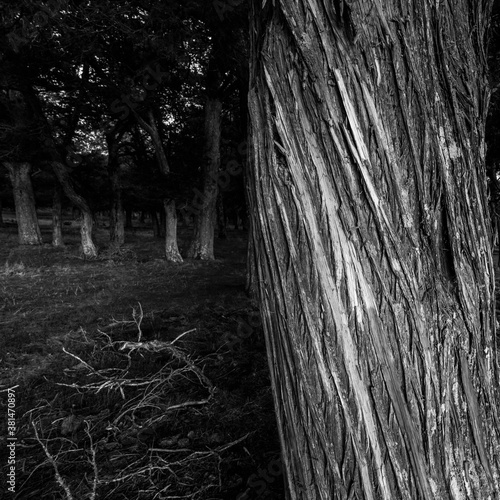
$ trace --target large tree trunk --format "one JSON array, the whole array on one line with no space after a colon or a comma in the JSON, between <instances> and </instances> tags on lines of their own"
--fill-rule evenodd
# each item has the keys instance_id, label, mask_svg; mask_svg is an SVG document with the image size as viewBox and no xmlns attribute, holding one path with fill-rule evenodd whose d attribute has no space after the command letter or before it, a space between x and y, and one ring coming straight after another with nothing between
<instances>
[{"instance_id":1,"label":"large tree trunk","mask_svg":"<svg viewBox=\"0 0 500 500\"><path fill-rule=\"evenodd\" d=\"M182 262L183 260L178 248L177 241L177 217L175 204L175 200L164 200L165 220L165 256L168 261L177 262Z\"/></svg>"},{"instance_id":2,"label":"large tree trunk","mask_svg":"<svg viewBox=\"0 0 500 500\"><path fill-rule=\"evenodd\" d=\"M208 260L214 259L214 236L216 221L216 206L218 190L217 179L220 163L220 148L221 116L222 104L220 98L208 95L205 107L204 147L203 170L203 189L201 194L202 202L198 208L198 212L195 218L194 234L188 252L188 257L197 259Z\"/></svg>"},{"instance_id":3,"label":"large tree trunk","mask_svg":"<svg viewBox=\"0 0 500 500\"><path fill-rule=\"evenodd\" d=\"M52 210L52 245L55 247L60 247L64 246L63 238L62 233L62 188L57 182L54 187L53 201Z\"/></svg>"},{"instance_id":4,"label":"large tree trunk","mask_svg":"<svg viewBox=\"0 0 500 500\"><path fill-rule=\"evenodd\" d=\"M289 495L293 499L424 499L500 499L499 379L494 317L494 282L485 191L484 126L488 102L483 45L489 2L379 1L327 2L278 0L271 2L254 1L250 90L252 211L260 298Z\"/></svg>"},{"instance_id":5,"label":"large tree trunk","mask_svg":"<svg viewBox=\"0 0 500 500\"><path fill-rule=\"evenodd\" d=\"M80 228L82 252L85 257L89 258L93 258L97 256L97 249L93 241L93 218L92 213L85 199L74 190L69 174L65 165L58 161L52 161L51 164L53 170L66 196L79 210L81 214L81 224Z\"/></svg>"},{"instance_id":6,"label":"large tree trunk","mask_svg":"<svg viewBox=\"0 0 500 500\"><path fill-rule=\"evenodd\" d=\"M34 194L30 175L31 171L31 164L27 162L5 162L4 164L7 168L12 185L14 197L16 216L18 227L18 240L20 245L42 245L42 239L37 217Z\"/></svg>"}]
</instances>

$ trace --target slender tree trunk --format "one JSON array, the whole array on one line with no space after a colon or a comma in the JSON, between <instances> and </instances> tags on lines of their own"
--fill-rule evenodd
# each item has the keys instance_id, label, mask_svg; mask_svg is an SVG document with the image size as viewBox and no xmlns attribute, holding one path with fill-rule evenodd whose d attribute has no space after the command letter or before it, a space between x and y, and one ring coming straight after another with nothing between
<instances>
[{"instance_id":1,"label":"slender tree trunk","mask_svg":"<svg viewBox=\"0 0 500 500\"><path fill-rule=\"evenodd\" d=\"M122 194L120 170L118 155L118 150L119 142L113 134L107 134L106 138L108 150L108 172L110 181L111 193L110 228L110 246L116 249L121 247L125 241L125 226L124 213L122 203Z\"/></svg>"},{"instance_id":2,"label":"slender tree trunk","mask_svg":"<svg viewBox=\"0 0 500 500\"><path fill-rule=\"evenodd\" d=\"M220 146L221 114L222 104L220 99L209 95L205 105L204 155L203 168L203 190L201 194L202 201L195 219L195 228L193 238L188 251L188 257L197 259L208 260L214 259L214 236L216 220L216 205L218 189L217 179L220 163Z\"/></svg>"},{"instance_id":3,"label":"slender tree trunk","mask_svg":"<svg viewBox=\"0 0 500 500\"><path fill-rule=\"evenodd\" d=\"M69 174L65 165L58 161L52 161L51 165L56 176L65 194L72 204L74 204L79 210L81 214L81 225L80 230L83 255L88 258L92 258L97 256L97 249L93 241L93 217L90 208L84 198L76 193L73 187Z\"/></svg>"},{"instance_id":4,"label":"slender tree trunk","mask_svg":"<svg viewBox=\"0 0 500 500\"><path fill-rule=\"evenodd\" d=\"M110 242L111 246L118 248L122 246L125 242L125 222L124 213L121 200L121 189L119 171L114 171L111 176L111 182L113 191L112 196L112 206L110 212Z\"/></svg>"},{"instance_id":5,"label":"slender tree trunk","mask_svg":"<svg viewBox=\"0 0 500 500\"><path fill-rule=\"evenodd\" d=\"M183 260L179 251L177 243L177 214L174 200L164 200L165 220L165 256L168 261L177 262L182 262Z\"/></svg>"},{"instance_id":6,"label":"slender tree trunk","mask_svg":"<svg viewBox=\"0 0 500 500\"><path fill-rule=\"evenodd\" d=\"M56 182L54 186L53 202L52 209L52 246L57 247L63 247L64 245L62 231L62 189L60 185Z\"/></svg>"},{"instance_id":7,"label":"slender tree trunk","mask_svg":"<svg viewBox=\"0 0 500 500\"><path fill-rule=\"evenodd\" d=\"M289 495L292 500L384 499L429 500L499 499L500 491L499 359L496 342L494 315L494 282L485 191L484 126L488 103L483 46L490 2L378 1L331 1L253 2L250 88L252 213L260 299Z\"/></svg>"},{"instance_id":8,"label":"slender tree trunk","mask_svg":"<svg viewBox=\"0 0 500 500\"><path fill-rule=\"evenodd\" d=\"M84 211L80 219L80 227L81 243L82 251L83 255L87 258L93 258L97 256L97 249L93 242L93 221L92 212Z\"/></svg>"},{"instance_id":9,"label":"slender tree trunk","mask_svg":"<svg viewBox=\"0 0 500 500\"><path fill-rule=\"evenodd\" d=\"M149 134L154 146L155 153L160 171L165 175L169 174L170 170L164 147L162 139L156 123L157 122L151 109L147 110L147 121L143 119L140 115L134 112L140 126Z\"/></svg>"},{"instance_id":10,"label":"slender tree trunk","mask_svg":"<svg viewBox=\"0 0 500 500\"><path fill-rule=\"evenodd\" d=\"M27 162L5 162L13 188L16 216L18 227L18 240L20 245L42 245L42 239L36 211L34 194L30 175L31 171L31 164Z\"/></svg>"}]
</instances>

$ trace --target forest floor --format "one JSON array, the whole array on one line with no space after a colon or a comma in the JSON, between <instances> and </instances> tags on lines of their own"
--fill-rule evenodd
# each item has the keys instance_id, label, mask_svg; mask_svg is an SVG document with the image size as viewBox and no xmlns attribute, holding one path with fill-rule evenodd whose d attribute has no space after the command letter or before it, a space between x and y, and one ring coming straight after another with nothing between
<instances>
[{"instance_id":1,"label":"forest floor","mask_svg":"<svg viewBox=\"0 0 500 500\"><path fill-rule=\"evenodd\" d=\"M279 446L264 341L257 309L244 292L246 240L244 233L230 230L227 240L217 240L215 262L188 261L174 265L162 259L162 240L156 239L148 228L129 229L122 253L106 252L107 229L98 228L95 241L102 247L99 259L85 261L79 253L78 228L65 226L65 249L55 249L50 246L50 228L42 223L44 247L18 247L15 224L0 229L0 454L3 490L7 476L11 430L17 439L15 450L16 469L15 492L5 498L29 500L44 498L65 499L226 499L283 498L283 484L279 459ZM186 244L189 234L180 233L181 246Z\"/></svg>"}]
</instances>

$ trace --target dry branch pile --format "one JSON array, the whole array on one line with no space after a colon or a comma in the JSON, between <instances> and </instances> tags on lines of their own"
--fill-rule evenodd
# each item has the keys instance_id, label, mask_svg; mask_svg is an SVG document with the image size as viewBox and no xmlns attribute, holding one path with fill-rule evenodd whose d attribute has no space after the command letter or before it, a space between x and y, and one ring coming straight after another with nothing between
<instances>
[{"instance_id":1,"label":"dry branch pile","mask_svg":"<svg viewBox=\"0 0 500 500\"><path fill-rule=\"evenodd\" d=\"M195 329L186 331L171 341L143 340L141 328L143 314L141 309L133 313L133 321L117 321L92 336L82 329L73 338L70 347L62 347L72 364L63 370L64 375L58 385L63 390L51 401L42 401L26 415L24 446L31 450L24 462L25 476L21 491L26 499L59 495L66 500L85 498L115 499L125 495L130 499L153 498L205 498L209 491L221 491L221 463L226 452L246 439L250 433L243 434L237 439L227 440L223 432L211 432L201 427L196 417L203 407L209 407L217 390L203 370L206 359L194 359L181 344ZM113 340L113 331L124 327L128 332L132 323L136 328L137 340ZM73 404L70 411L61 410L61 399L73 392L81 404Z\"/></svg>"}]
</instances>

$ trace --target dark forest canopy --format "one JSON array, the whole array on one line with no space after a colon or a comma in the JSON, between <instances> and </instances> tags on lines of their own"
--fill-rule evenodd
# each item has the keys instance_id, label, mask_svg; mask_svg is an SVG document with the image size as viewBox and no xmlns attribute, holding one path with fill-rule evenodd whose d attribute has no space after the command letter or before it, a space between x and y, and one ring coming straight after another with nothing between
<instances>
[{"instance_id":1,"label":"dark forest canopy","mask_svg":"<svg viewBox=\"0 0 500 500\"><path fill-rule=\"evenodd\" d=\"M3 2L1 8L1 52L0 111L1 129L0 156L2 164L25 163L31 165L31 171L42 171L34 180L37 203L42 206L51 205L51 177L63 186L67 201L85 211L112 210L113 199L120 198L120 207L133 210L163 212L163 199L171 198L181 206L191 207L196 188L203 191L206 156L206 101L211 98L221 102L220 127L222 134L216 145L221 152L216 168L225 169L231 160L242 161L236 147L244 139L246 114L245 98L247 74L247 10L244 2L221 10L220 6L200 1L178 2L122 2L102 1L78 2L55 0L51 2ZM244 203L241 170L233 167L229 180L221 189L233 203ZM13 202L3 181L4 204Z\"/></svg>"}]
</instances>

